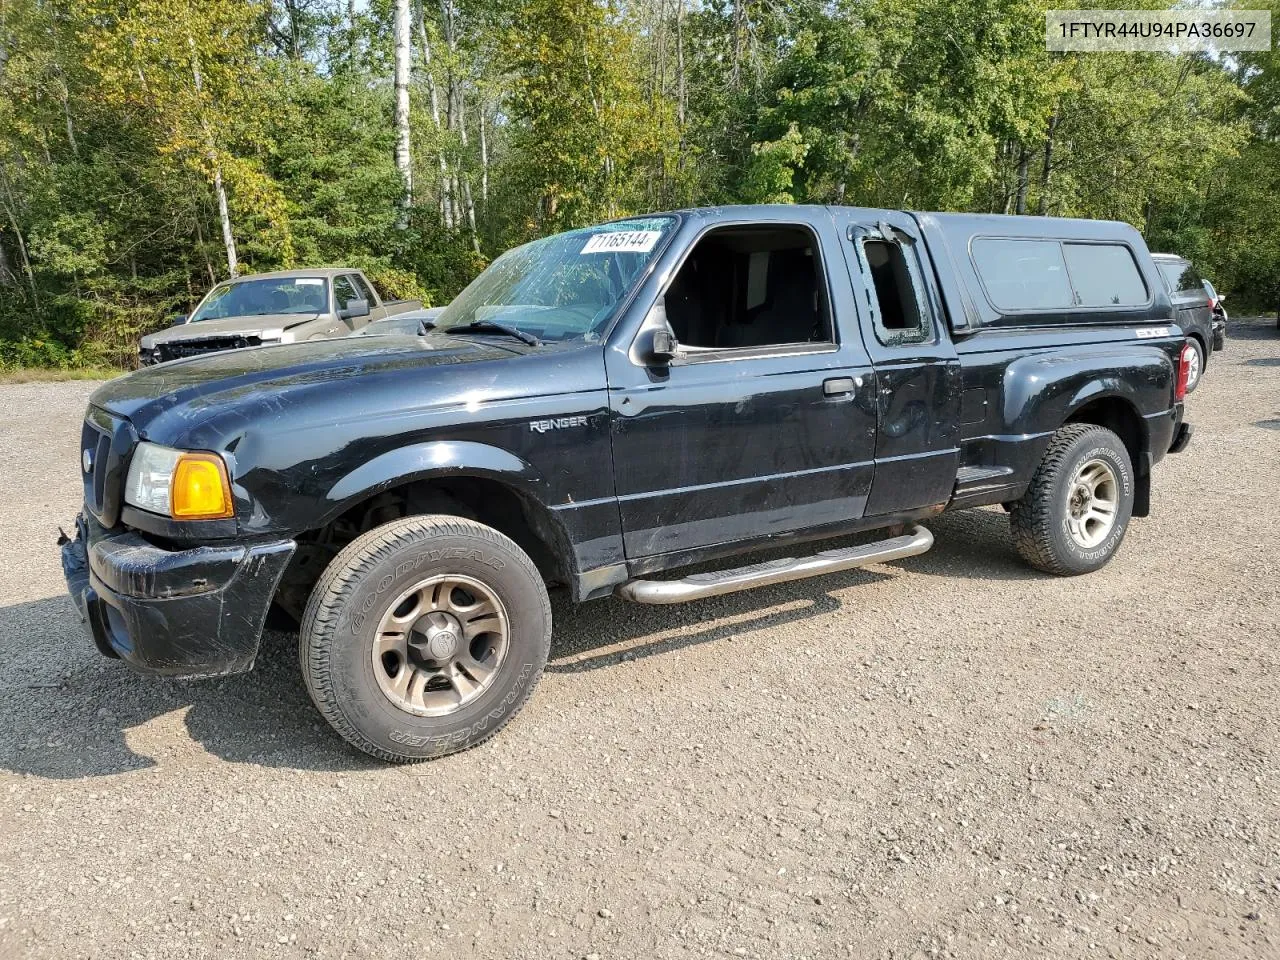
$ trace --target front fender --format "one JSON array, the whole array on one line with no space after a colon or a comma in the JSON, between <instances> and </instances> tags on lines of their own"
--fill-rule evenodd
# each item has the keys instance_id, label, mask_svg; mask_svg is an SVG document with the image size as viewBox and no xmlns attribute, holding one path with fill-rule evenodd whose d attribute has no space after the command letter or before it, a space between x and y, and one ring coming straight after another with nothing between
<instances>
[{"instance_id":1,"label":"front fender","mask_svg":"<svg viewBox=\"0 0 1280 960\"><path fill-rule=\"evenodd\" d=\"M326 523L338 516L350 505L391 487L418 480L461 475L483 477L501 481L544 502L545 482L528 462L506 450L476 441L439 440L416 443L388 451L360 465L337 481L326 495Z\"/></svg>"}]
</instances>

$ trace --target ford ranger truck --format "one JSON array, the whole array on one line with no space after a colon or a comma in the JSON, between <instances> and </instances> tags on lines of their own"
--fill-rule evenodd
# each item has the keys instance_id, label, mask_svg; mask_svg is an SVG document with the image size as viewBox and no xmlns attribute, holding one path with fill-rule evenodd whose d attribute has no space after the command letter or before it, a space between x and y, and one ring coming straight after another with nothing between
<instances>
[{"instance_id":1,"label":"ford ranger truck","mask_svg":"<svg viewBox=\"0 0 1280 960\"><path fill-rule=\"evenodd\" d=\"M932 545L926 521L945 510L1004 504L1021 558L1050 575L1097 572L1117 551L1133 518L1149 514L1154 465L1190 440L1182 415L1189 356L1165 286L1140 235L1126 223L811 206L753 206L690 210L623 220L540 239L502 255L439 315L408 334L315 341L213 354L150 367L103 385L92 396L81 433L84 508L62 550L67 583L100 652L150 674L212 677L252 668L268 614L297 620L302 677L319 712L356 748L389 761L418 761L474 746L497 732L528 699L546 664L552 634L551 587L580 602L613 594L637 603L674 603L914 556ZM856 532L871 542L836 548L800 545ZM751 560L751 552L795 543L791 559ZM713 573L681 569L720 560Z\"/></svg>"}]
</instances>

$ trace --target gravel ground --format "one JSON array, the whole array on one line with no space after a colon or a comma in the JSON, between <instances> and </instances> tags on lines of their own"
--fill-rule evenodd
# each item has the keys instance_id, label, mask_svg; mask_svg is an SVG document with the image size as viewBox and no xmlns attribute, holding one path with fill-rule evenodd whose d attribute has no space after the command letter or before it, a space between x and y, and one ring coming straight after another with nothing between
<instances>
[{"instance_id":1,"label":"gravel ground","mask_svg":"<svg viewBox=\"0 0 1280 960\"><path fill-rule=\"evenodd\" d=\"M292 637L272 634L253 674L197 684L144 679L93 652L64 593L54 539L79 506L76 448L89 383L1 386L0 652L7 667L0 683L0 957L462 956L493 957L1280 957L1280 802L1277 798L1280 604L1280 337L1269 322L1238 323L1188 407L1197 432L1189 450L1157 468L1153 518L1135 522L1117 561L1089 578L1057 579L1031 573L1017 561L998 510L940 517L932 553L890 565L667 609L601 602L574 609L558 605L553 663L530 705L497 739L479 750L412 768L383 767L351 752L321 722L301 687Z\"/></svg>"}]
</instances>

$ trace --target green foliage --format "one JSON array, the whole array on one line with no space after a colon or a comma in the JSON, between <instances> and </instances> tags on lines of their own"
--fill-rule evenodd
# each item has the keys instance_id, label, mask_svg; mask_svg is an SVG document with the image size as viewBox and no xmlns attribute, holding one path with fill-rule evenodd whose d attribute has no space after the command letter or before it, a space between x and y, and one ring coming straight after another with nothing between
<instances>
[{"instance_id":1,"label":"green foliage","mask_svg":"<svg viewBox=\"0 0 1280 960\"><path fill-rule=\"evenodd\" d=\"M1047 54L1040 0L532 0L414 0L411 135L414 192L407 218L398 205L404 188L393 158L393 0L374 0L355 11L343 0L0 0L0 365L129 365L139 336L187 309L229 269L217 186L225 188L227 223L243 272L307 264L347 264L364 269L387 296L446 303L504 248L548 232L613 217L698 203L807 202L1118 218L1137 224L1152 245L1196 257L1238 305L1280 302L1280 59L1272 52L1223 59L1145 54Z\"/></svg>"}]
</instances>

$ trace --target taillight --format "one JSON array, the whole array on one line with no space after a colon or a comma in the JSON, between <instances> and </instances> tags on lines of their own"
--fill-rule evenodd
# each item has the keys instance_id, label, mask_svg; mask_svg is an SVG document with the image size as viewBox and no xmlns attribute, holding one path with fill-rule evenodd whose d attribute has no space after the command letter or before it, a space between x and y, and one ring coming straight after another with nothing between
<instances>
[{"instance_id":1,"label":"taillight","mask_svg":"<svg viewBox=\"0 0 1280 960\"><path fill-rule=\"evenodd\" d=\"M1186 396L1191 365L1195 349L1190 343L1186 343L1180 353L1175 385L1175 401L1182 401Z\"/></svg>"}]
</instances>

